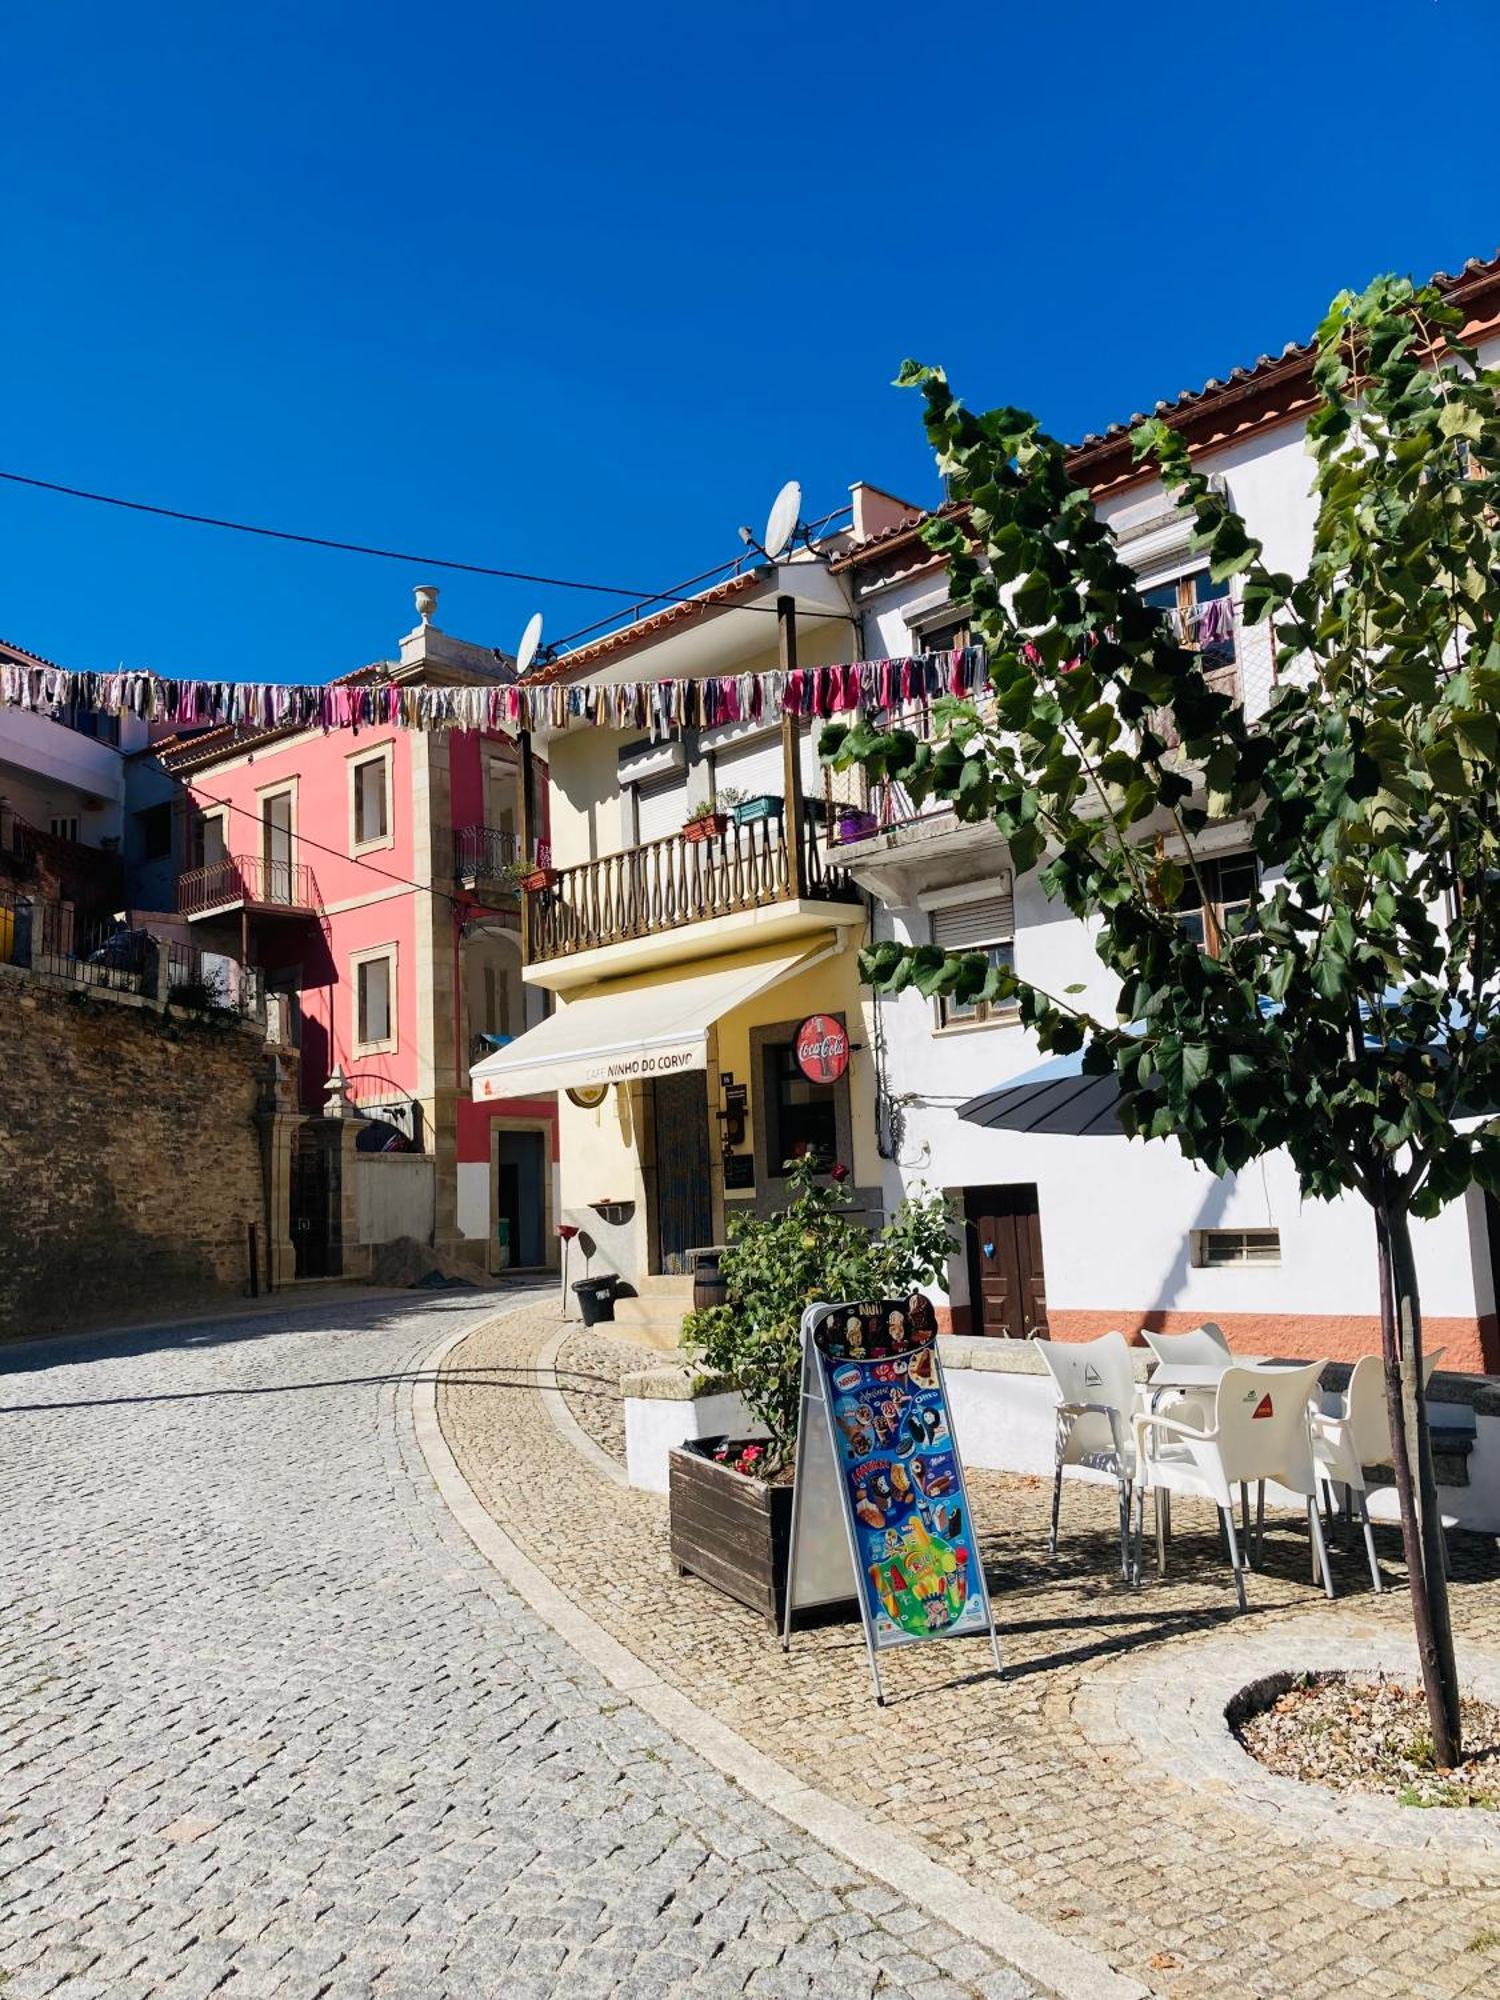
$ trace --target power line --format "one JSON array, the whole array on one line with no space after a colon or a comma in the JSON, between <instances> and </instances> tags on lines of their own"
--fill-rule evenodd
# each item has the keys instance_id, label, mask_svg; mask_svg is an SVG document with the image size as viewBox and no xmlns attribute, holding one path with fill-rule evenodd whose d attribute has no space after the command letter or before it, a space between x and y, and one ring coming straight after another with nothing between
<instances>
[{"instance_id":1,"label":"power line","mask_svg":"<svg viewBox=\"0 0 1500 2000\"><path fill-rule=\"evenodd\" d=\"M494 914L505 914L496 908L399 875L372 862L345 853L298 831L294 837L296 846L311 848L330 856L349 866L373 873L393 884L446 901L456 909L485 911ZM265 824L256 810L231 799L213 795L191 784L183 786L196 803L204 803L238 813L253 820L259 826Z\"/></svg>"},{"instance_id":2,"label":"power line","mask_svg":"<svg viewBox=\"0 0 1500 2000\"><path fill-rule=\"evenodd\" d=\"M633 607L695 603L696 597L680 589L657 592L545 575L286 530L149 503L0 469L0 480L20 486L163 519L298 545L509 581L525 582L543 587L614 596L629 601ZM704 579L735 568L735 560L703 573ZM776 615L774 606L746 606L736 608Z\"/></svg>"}]
</instances>

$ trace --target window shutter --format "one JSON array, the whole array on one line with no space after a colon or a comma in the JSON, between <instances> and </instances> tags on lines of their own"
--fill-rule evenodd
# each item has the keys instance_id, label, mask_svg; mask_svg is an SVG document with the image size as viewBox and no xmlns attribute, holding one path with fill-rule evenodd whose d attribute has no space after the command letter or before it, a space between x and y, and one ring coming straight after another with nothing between
<instances>
[{"instance_id":1,"label":"window shutter","mask_svg":"<svg viewBox=\"0 0 1500 2000\"><path fill-rule=\"evenodd\" d=\"M639 784L636 788L637 840L643 843L680 832L686 816L686 779L679 773L673 773L666 777Z\"/></svg>"},{"instance_id":2,"label":"window shutter","mask_svg":"<svg viewBox=\"0 0 1500 2000\"><path fill-rule=\"evenodd\" d=\"M719 750L715 753L715 784L718 791L733 787L748 798L764 795L781 796L785 790L782 736L777 730Z\"/></svg>"},{"instance_id":3,"label":"window shutter","mask_svg":"<svg viewBox=\"0 0 1500 2000\"><path fill-rule=\"evenodd\" d=\"M1004 891L931 911L932 943L945 951L962 951L1012 939L1014 935L1013 891L1007 886Z\"/></svg>"}]
</instances>

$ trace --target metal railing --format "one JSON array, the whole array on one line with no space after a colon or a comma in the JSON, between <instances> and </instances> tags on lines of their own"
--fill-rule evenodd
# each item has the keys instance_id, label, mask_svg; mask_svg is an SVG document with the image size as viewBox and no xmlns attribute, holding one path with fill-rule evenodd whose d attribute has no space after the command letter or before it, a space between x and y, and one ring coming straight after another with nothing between
<instances>
[{"instance_id":1,"label":"metal railing","mask_svg":"<svg viewBox=\"0 0 1500 2000\"><path fill-rule=\"evenodd\" d=\"M455 878L464 882L502 882L514 886L523 866L524 857L520 839L513 831L480 825L457 828L454 834ZM546 842L537 843L533 865L543 868L550 866L550 848Z\"/></svg>"},{"instance_id":2,"label":"metal railing","mask_svg":"<svg viewBox=\"0 0 1500 2000\"><path fill-rule=\"evenodd\" d=\"M71 904L0 887L0 964L90 989L137 995L194 1011L236 1014L259 1021L264 1020L264 996L260 974L231 957L112 922L85 918Z\"/></svg>"},{"instance_id":3,"label":"metal railing","mask_svg":"<svg viewBox=\"0 0 1500 2000\"><path fill-rule=\"evenodd\" d=\"M66 902L85 903L97 909L114 908L123 900L124 882L123 860L118 851L96 847L42 830L0 803L0 876L9 881L37 882L41 894Z\"/></svg>"},{"instance_id":4,"label":"metal railing","mask_svg":"<svg viewBox=\"0 0 1500 2000\"><path fill-rule=\"evenodd\" d=\"M528 890L530 957L534 963L789 899L795 892L808 899L857 900L847 871L826 863L819 838L820 814L808 808L796 833L800 879L794 892L791 842L781 821L773 817L742 824L731 819L722 832L697 841L678 833L560 871L546 889Z\"/></svg>"},{"instance_id":5,"label":"metal railing","mask_svg":"<svg viewBox=\"0 0 1500 2000\"><path fill-rule=\"evenodd\" d=\"M243 906L283 909L311 914L318 908L316 887L311 870L306 864L269 860L257 855L225 856L204 866L186 871L178 878L178 913L192 917Z\"/></svg>"}]
</instances>

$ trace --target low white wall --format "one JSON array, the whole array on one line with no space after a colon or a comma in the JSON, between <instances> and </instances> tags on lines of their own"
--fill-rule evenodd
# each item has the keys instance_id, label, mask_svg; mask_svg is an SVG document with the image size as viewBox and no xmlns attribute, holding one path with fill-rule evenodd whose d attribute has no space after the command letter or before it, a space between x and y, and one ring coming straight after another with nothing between
<instances>
[{"instance_id":1,"label":"low white wall","mask_svg":"<svg viewBox=\"0 0 1500 2000\"><path fill-rule=\"evenodd\" d=\"M1051 1478L1054 1463L1055 1391L1037 1355L1019 1345L974 1351L970 1344L944 1340L940 1345L956 1441L964 1466ZM704 1381L682 1367L625 1378L626 1464L631 1485L662 1493L668 1490L668 1453L686 1440L726 1433L739 1436L762 1435L737 1394L709 1384L707 1393L692 1393ZM1483 1533L1500 1533L1500 1414L1476 1414L1477 1440L1468 1462L1469 1485L1461 1488L1439 1486L1440 1505L1461 1527ZM1268 1487L1267 1505L1300 1511L1306 1503L1274 1486ZM1110 1474L1070 1466L1064 1478L1113 1485ZM971 1356L989 1365L962 1365ZM1144 1379L1145 1353L1138 1364Z\"/></svg>"},{"instance_id":2,"label":"low white wall","mask_svg":"<svg viewBox=\"0 0 1500 2000\"><path fill-rule=\"evenodd\" d=\"M407 1236L422 1244L431 1244L435 1218L435 1161L425 1155L392 1153L356 1155L355 1162L358 1239L361 1244L379 1245Z\"/></svg>"},{"instance_id":3,"label":"low white wall","mask_svg":"<svg viewBox=\"0 0 1500 2000\"><path fill-rule=\"evenodd\" d=\"M669 1458L671 1451L688 1441L723 1434L739 1437L765 1436L764 1427L752 1420L738 1392L715 1391L692 1395L693 1378L686 1370L652 1371L641 1377L626 1377L624 1399L627 1472L630 1486L666 1494L669 1483ZM632 1387L651 1391L632 1395Z\"/></svg>"}]
</instances>

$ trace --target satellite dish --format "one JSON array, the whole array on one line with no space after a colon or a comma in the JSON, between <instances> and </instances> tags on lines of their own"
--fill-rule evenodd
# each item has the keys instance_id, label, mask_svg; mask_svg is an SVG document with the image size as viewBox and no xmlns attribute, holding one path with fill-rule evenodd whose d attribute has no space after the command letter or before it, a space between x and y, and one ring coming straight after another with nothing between
<instances>
[{"instance_id":1,"label":"satellite dish","mask_svg":"<svg viewBox=\"0 0 1500 2000\"><path fill-rule=\"evenodd\" d=\"M763 542L764 553L773 560L785 552L799 523L801 510L801 486L794 480L786 483L777 495L769 514Z\"/></svg>"},{"instance_id":2,"label":"satellite dish","mask_svg":"<svg viewBox=\"0 0 1500 2000\"><path fill-rule=\"evenodd\" d=\"M530 618L523 633L516 656L516 667L518 675L524 676L533 664L539 648L543 624L542 614L538 612Z\"/></svg>"}]
</instances>

